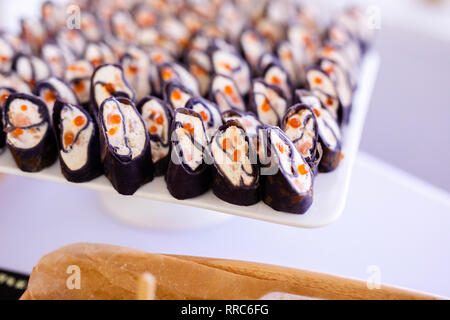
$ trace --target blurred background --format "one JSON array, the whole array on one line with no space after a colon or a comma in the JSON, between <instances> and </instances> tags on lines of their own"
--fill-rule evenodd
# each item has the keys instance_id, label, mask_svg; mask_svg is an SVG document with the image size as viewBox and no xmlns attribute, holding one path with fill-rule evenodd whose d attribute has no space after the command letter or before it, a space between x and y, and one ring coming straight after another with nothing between
<instances>
[{"instance_id":1,"label":"blurred background","mask_svg":"<svg viewBox=\"0 0 450 320\"><path fill-rule=\"evenodd\" d=\"M387 0L373 1L354 0L346 1L317 0L313 2L321 8L320 14L326 15L328 11L343 5L358 4L367 8L375 8L380 10L381 24L375 47L381 56L381 67L364 132L361 149L433 185L450 192L450 80L450 0L403 0L391 1ZM0 0L0 21L2 29L17 30L19 16L32 16L38 14L42 0Z\"/></svg>"}]
</instances>

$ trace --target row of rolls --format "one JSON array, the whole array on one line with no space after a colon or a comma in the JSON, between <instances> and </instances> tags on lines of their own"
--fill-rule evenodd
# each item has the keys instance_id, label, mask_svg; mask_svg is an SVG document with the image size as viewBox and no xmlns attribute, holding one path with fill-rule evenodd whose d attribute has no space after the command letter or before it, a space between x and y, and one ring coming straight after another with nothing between
<instances>
[{"instance_id":1,"label":"row of rolls","mask_svg":"<svg viewBox=\"0 0 450 320\"><path fill-rule=\"evenodd\" d=\"M342 160L342 128L349 122L360 64L372 37L370 30L364 32L364 12L354 7L338 12L326 27L320 27L310 10L292 1L207 1L208 10L195 2L180 1L170 5L163 1L81 1L81 29L67 29L59 22L62 8L51 2L43 3L41 19L21 21L21 33L18 37L4 32L0 34L0 98L2 113L0 128L0 149L8 148L20 170L37 172L51 165L59 158L62 173L69 182L83 183L105 175L120 194L131 195L158 176L164 176L168 191L179 200L197 197L211 189L218 198L235 205L250 206L262 201L277 211L304 214L312 204L314 180L318 173L334 171Z\"/></svg>"}]
</instances>

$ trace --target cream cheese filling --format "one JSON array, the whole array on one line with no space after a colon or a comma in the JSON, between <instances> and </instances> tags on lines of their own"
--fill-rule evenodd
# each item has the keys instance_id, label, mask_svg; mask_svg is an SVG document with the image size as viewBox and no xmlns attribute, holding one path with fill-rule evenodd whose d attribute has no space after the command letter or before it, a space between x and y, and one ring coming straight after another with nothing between
<instances>
[{"instance_id":1,"label":"cream cheese filling","mask_svg":"<svg viewBox=\"0 0 450 320\"><path fill-rule=\"evenodd\" d=\"M86 127L87 117L78 108L72 107L70 108L64 107L61 112L61 122L63 130L61 134L62 138L62 150L60 150L60 156L68 168L73 171L81 169L88 161L88 151L90 140L91 140L94 128L93 124L89 122Z\"/></svg>"},{"instance_id":2,"label":"cream cheese filling","mask_svg":"<svg viewBox=\"0 0 450 320\"><path fill-rule=\"evenodd\" d=\"M117 154L123 156L131 155L131 160L141 155L145 147L146 139L146 135L144 126L140 118L131 105L111 100L104 104L103 111L103 120L106 130L106 134L108 142L114 149Z\"/></svg>"},{"instance_id":3,"label":"cream cheese filling","mask_svg":"<svg viewBox=\"0 0 450 320\"><path fill-rule=\"evenodd\" d=\"M248 143L245 139L245 131L234 126L229 127L223 132L218 131L216 136L214 136L211 145L211 151L215 162L226 177L233 185L237 187L241 186L241 181L245 186L249 186L253 184L255 180L254 171L249 156L249 147Z\"/></svg>"}]
</instances>

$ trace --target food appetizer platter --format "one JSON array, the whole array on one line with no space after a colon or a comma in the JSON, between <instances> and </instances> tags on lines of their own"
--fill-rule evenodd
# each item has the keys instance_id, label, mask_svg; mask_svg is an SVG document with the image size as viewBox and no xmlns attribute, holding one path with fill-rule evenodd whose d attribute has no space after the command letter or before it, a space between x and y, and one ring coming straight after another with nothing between
<instances>
[{"instance_id":1,"label":"food appetizer platter","mask_svg":"<svg viewBox=\"0 0 450 320\"><path fill-rule=\"evenodd\" d=\"M0 87L2 116L0 172L63 183L75 183L81 187L185 205L299 227L319 227L335 221L343 211L351 175L378 66L378 56L368 49L372 36L370 30L365 30L363 12L356 8L350 8L336 14L327 25L319 25L313 13L306 7L282 0L276 1L212 1L207 4L208 10L190 2L177 5L156 5L151 1L126 1L120 4L111 1L79 2L82 12L81 29L66 29L57 23L61 7L47 1L43 6L41 20L22 20L22 31L19 37L1 33L0 50L6 54L1 63ZM278 18L281 12L291 17L285 21ZM247 2L254 2L260 10L254 11ZM223 23L229 19L236 21L233 25Z\"/></svg>"}]
</instances>

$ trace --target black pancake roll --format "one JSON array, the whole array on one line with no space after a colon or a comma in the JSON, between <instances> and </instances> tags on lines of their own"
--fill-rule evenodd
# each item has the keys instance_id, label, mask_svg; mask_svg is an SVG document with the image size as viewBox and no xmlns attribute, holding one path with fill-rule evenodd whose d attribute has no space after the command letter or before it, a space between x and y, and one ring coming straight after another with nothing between
<instances>
[{"instance_id":1,"label":"black pancake roll","mask_svg":"<svg viewBox=\"0 0 450 320\"><path fill-rule=\"evenodd\" d=\"M218 74L213 77L211 83L210 96L210 100L215 102L219 108L222 113L229 110L233 110L241 112L247 111L245 99L241 94L237 84L232 78L222 75Z\"/></svg>"},{"instance_id":2,"label":"black pancake roll","mask_svg":"<svg viewBox=\"0 0 450 320\"><path fill-rule=\"evenodd\" d=\"M318 126L316 118L312 108L305 104L298 104L291 107L287 112L282 121L281 128L296 147L298 149L313 171L316 175L321 155L321 151L318 151Z\"/></svg>"},{"instance_id":3,"label":"black pancake roll","mask_svg":"<svg viewBox=\"0 0 450 320\"><path fill-rule=\"evenodd\" d=\"M13 57L11 69L13 70L28 83L31 88L35 86L37 82L49 77L51 74L51 70L49 66L43 59L39 57L34 55L30 55L22 53L18 53Z\"/></svg>"},{"instance_id":4,"label":"black pancake roll","mask_svg":"<svg viewBox=\"0 0 450 320\"><path fill-rule=\"evenodd\" d=\"M335 85L341 108L340 113L342 123L348 124L350 117L353 99L353 92L350 80L348 74L339 64L332 60L324 58L319 61L320 68L326 72Z\"/></svg>"},{"instance_id":5,"label":"black pancake roll","mask_svg":"<svg viewBox=\"0 0 450 320\"><path fill-rule=\"evenodd\" d=\"M183 66L177 63L173 62L166 62L158 65L159 80L162 86L163 90L167 84L176 82L180 84L190 92L194 95L200 95L200 88L196 78Z\"/></svg>"},{"instance_id":6,"label":"black pancake roll","mask_svg":"<svg viewBox=\"0 0 450 320\"><path fill-rule=\"evenodd\" d=\"M27 94L17 93L12 93L7 99L3 107L3 113L4 129L6 133L6 141L9 148L17 165L22 171L29 172L37 172L53 164L57 157L57 151L55 139L51 129L50 120L47 108L45 104L41 99Z\"/></svg>"},{"instance_id":7,"label":"black pancake roll","mask_svg":"<svg viewBox=\"0 0 450 320\"><path fill-rule=\"evenodd\" d=\"M270 52L270 49L264 37L259 34L257 30L256 30L251 27L245 27L241 33L239 39L239 44L242 54L251 67L254 74L258 74L258 64L261 57L265 52Z\"/></svg>"},{"instance_id":8,"label":"black pancake roll","mask_svg":"<svg viewBox=\"0 0 450 320\"><path fill-rule=\"evenodd\" d=\"M131 100L121 97L110 97L103 102L100 107L98 119L100 130L100 144L101 158L106 176L110 181L115 189L122 195L132 195L144 184L152 180L154 175L154 170L152 161L150 141L149 135L145 127L145 123Z\"/></svg>"},{"instance_id":9,"label":"black pancake roll","mask_svg":"<svg viewBox=\"0 0 450 320\"><path fill-rule=\"evenodd\" d=\"M6 133L3 129L3 125L4 125L2 120L3 118L3 106L10 94L17 92L13 88L5 87L0 87L0 154L3 152L6 145Z\"/></svg>"},{"instance_id":10,"label":"black pancake roll","mask_svg":"<svg viewBox=\"0 0 450 320\"><path fill-rule=\"evenodd\" d=\"M234 48L228 48L229 44L224 42L221 47L216 47L221 41L216 41L209 49L212 70L213 74L219 75L218 74L231 78L235 82L239 92L242 96L246 97L250 91L251 83L251 72L248 64L239 54Z\"/></svg>"},{"instance_id":11,"label":"black pancake roll","mask_svg":"<svg viewBox=\"0 0 450 320\"><path fill-rule=\"evenodd\" d=\"M278 87L282 91L287 100L289 105L291 103L293 96L293 91L294 89L292 81L288 72L282 67L281 63L273 62L266 67L263 73L264 74L263 78L266 83Z\"/></svg>"},{"instance_id":12,"label":"black pancake roll","mask_svg":"<svg viewBox=\"0 0 450 320\"><path fill-rule=\"evenodd\" d=\"M305 90L296 90L296 96L299 102L307 105L314 111L318 126L319 140L320 148L318 148L318 155L321 159L319 165L319 172L329 172L335 170L339 164L341 160L342 138L341 131L337 122L330 111L325 107L322 104L316 92L312 92ZM320 157L320 152L323 155Z\"/></svg>"},{"instance_id":13,"label":"black pancake roll","mask_svg":"<svg viewBox=\"0 0 450 320\"><path fill-rule=\"evenodd\" d=\"M245 130L237 120L230 120L219 128L211 139L210 148L212 156L214 160L214 169L212 190L217 197L227 202L242 206L249 206L259 202L260 198L259 193L259 171L256 161L252 162L250 149L252 148L249 138L246 134Z\"/></svg>"},{"instance_id":14,"label":"black pancake roll","mask_svg":"<svg viewBox=\"0 0 450 320\"><path fill-rule=\"evenodd\" d=\"M211 177L211 172L209 155L208 140L204 127L201 115L192 110L184 108L180 108L175 111L171 134L172 151L166 178L167 187L172 196L180 200L193 198L201 195L208 191L210 187Z\"/></svg>"},{"instance_id":15,"label":"black pancake roll","mask_svg":"<svg viewBox=\"0 0 450 320\"><path fill-rule=\"evenodd\" d=\"M59 78L55 77L51 77L37 83L33 90L33 94L40 97L46 104L52 121L53 121L52 117L53 113L54 105L57 99L61 100L68 103L78 105L79 103L78 99L75 93L69 85L63 80Z\"/></svg>"},{"instance_id":16,"label":"black pancake roll","mask_svg":"<svg viewBox=\"0 0 450 320\"><path fill-rule=\"evenodd\" d=\"M140 101L137 106L138 111L140 112L146 126L147 131L149 132L152 156L152 160L154 164L154 172L155 176L164 176L167 170L170 159L170 131L173 118L173 114L171 106L166 102L158 98L151 96L147 96Z\"/></svg>"},{"instance_id":17,"label":"black pancake roll","mask_svg":"<svg viewBox=\"0 0 450 320\"><path fill-rule=\"evenodd\" d=\"M330 77L328 73L318 67L310 67L306 73L306 80L308 84L308 88L317 95L322 103L332 114L335 119L340 123L342 122L342 108L339 99L335 84Z\"/></svg>"},{"instance_id":18,"label":"black pancake roll","mask_svg":"<svg viewBox=\"0 0 450 320\"><path fill-rule=\"evenodd\" d=\"M268 144L273 169L271 174L264 176L261 183L262 189L263 201L275 210L288 213L303 214L309 209L313 201L313 184L314 174L309 166L295 146L279 127L266 127Z\"/></svg>"},{"instance_id":19,"label":"black pancake roll","mask_svg":"<svg viewBox=\"0 0 450 320\"><path fill-rule=\"evenodd\" d=\"M278 86L270 84L259 78L253 80L252 87L249 97L249 107L258 117L261 122L267 125L274 126L280 126L282 119L290 105L289 101L283 92Z\"/></svg>"},{"instance_id":20,"label":"black pancake roll","mask_svg":"<svg viewBox=\"0 0 450 320\"><path fill-rule=\"evenodd\" d=\"M105 64L96 68L91 78L90 101L91 114L93 114L94 118L97 118L100 105L107 99L111 97L125 97L132 101L135 99L135 94L134 90L128 82L124 74L122 66L117 64Z\"/></svg>"},{"instance_id":21,"label":"black pancake roll","mask_svg":"<svg viewBox=\"0 0 450 320\"><path fill-rule=\"evenodd\" d=\"M55 103L53 114L53 128L57 142L59 159L62 173L68 181L76 183L88 182L100 176L103 172L103 168L101 164L98 131L96 123L91 117L89 113L81 106L64 102L58 99Z\"/></svg>"},{"instance_id":22,"label":"black pancake roll","mask_svg":"<svg viewBox=\"0 0 450 320\"><path fill-rule=\"evenodd\" d=\"M89 110L90 92L90 85L91 79L94 69L93 65L89 61L85 60L78 60L69 65L66 69L64 74L64 78L75 93L78 99L80 104L87 110Z\"/></svg>"},{"instance_id":23,"label":"black pancake roll","mask_svg":"<svg viewBox=\"0 0 450 320\"><path fill-rule=\"evenodd\" d=\"M209 140L213 136L216 131L223 123L222 117L217 105L210 101L200 97L194 97L189 100L186 104L186 109L191 109L200 114L202 118L208 138Z\"/></svg>"},{"instance_id":24,"label":"black pancake roll","mask_svg":"<svg viewBox=\"0 0 450 320\"><path fill-rule=\"evenodd\" d=\"M172 107L172 110L175 110L179 108L185 108L186 104L191 98L195 96L195 95L190 89L186 87L182 84L176 81L170 82L165 84L163 91L163 97L166 102Z\"/></svg>"}]
</instances>

